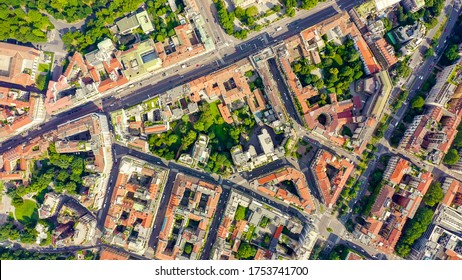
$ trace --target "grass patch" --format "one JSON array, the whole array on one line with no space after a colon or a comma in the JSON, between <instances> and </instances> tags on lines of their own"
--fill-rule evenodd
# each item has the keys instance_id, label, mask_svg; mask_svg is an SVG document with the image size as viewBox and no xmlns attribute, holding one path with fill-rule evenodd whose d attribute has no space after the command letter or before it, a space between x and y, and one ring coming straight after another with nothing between
<instances>
[{"instance_id":1,"label":"grass patch","mask_svg":"<svg viewBox=\"0 0 462 280\"><path fill-rule=\"evenodd\" d=\"M155 98L150 99L144 102L143 102L147 109L148 110L159 108L158 103L158 101L159 97L155 97Z\"/></svg>"},{"instance_id":2,"label":"grass patch","mask_svg":"<svg viewBox=\"0 0 462 280\"><path fill-rule=\"evenodd\" d=\"M31 223L35 224L38 220L38 211L36 202L32 200L28 200L26 199L22 205L17 207L16 206L15 213L16 219L20 222L24 224L31 224Z\"/></svg>"},{"instance_id":3,"label":"grass patch","mask_svg":"<svg viewBox=\"0 0 462 280\"><path fill-rule=\"evenodd\" d=\"M214 119L217 118L221 117L221 115L218 108L218 103L220 103L220 101L216 101L218 102L210 103L210 111L213 116Z\"/></svg>"},{"instance_id":4,"label":"grass patch","mask_svg":"<svg viewBox=\"0 0 462 280\"><path fill-rule=\"evenodd\" d=\"M249 228L248 232L246 234L246 239L249 243L252 239L253 235L256 228L254 225L251 225Z\"/></svg>"},{"instance_id":5,"label":"grass patch","mask_svg":"<svg viewBox=\"0 0 462 280\"><path fill-rule=\"evenodd\" d=\"M39 64L38 69L39 72L49 72L50 70L50 64Z\"/></svg>"},{"instance_id":6,"label":"grass patch","mask_svg":"<svg viewBox=\"0 0 462 280\"><path fill-rule=\"evenodd\" d=\"M49 79L50 79L48 74L44 75L41 74L37 76L36 81L36 86L39 90L44 91L46 88L47 90Z\"/></svg>"}]
</instances>

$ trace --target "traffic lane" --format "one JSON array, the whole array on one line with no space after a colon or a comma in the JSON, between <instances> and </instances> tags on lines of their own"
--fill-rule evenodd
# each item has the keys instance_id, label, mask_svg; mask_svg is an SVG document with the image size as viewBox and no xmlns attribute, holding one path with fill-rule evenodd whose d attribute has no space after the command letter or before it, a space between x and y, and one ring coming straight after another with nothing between
<instances>
[{"instance_id":1,"label":"traffic lane","mask_svg":"<svg viewBox=\"0 0 462 280\"><path fill-rule=\"evenodd\" d=\"M268 64L270 68L270 71L275 81L276 81L279 93L284 102L284 104L288 113L295 121L301 125L302 125L302 122L298 114L292 99L286 85L285 86L284 79L281 73L278 68L277 65L275 58L273 58L268 60Z\"/></svg>"},{"instance_id":2,"label":"traffic lane","mask_svg":"<svg viewBox=\"0 0 462 280\"><path fill-rule=\"evenodd\" d=\"M121 145L117 143L113 144L113 148L118 155L129 155L160 166L164 168L168 168L167 167L161 158L149 154L143 153L138 151Z\"/></svg>"},{"instance_id":3,"label":"traffic lane","mask_svg":"<svg viewBox=\"0 0 462 280\"><path fill-rule=\"evenodd\" d=\"M225 209L231 192L229 189L223 188L222 190L222 194L221 194L218 206L216 209L215 214L210 227L208 237L204 245L204 250L201 257L202 260L206 260L210 258L210 251L212 247L216 240L218 229L224 216L223 213Z\"/></svg>"},{"instance_id":4,"label":"traffic lane","mask_svg":"<svg viewBox=\"0 0 462 280\"><path fill-rule=\"evenodd\" d=\"M104 223L108 213L110 206L110 201L112 197L113 191L117 180L116 179L118 175L119 167L118 161L117 163L114 163L110 173L109 181L106 190L104 201L102 208L98 211L97 218L97 226L102 232L104 228Z\"/></svg>"},{"instance_id":5,"label":"traffic lane","mask_svg":"<svg viewBox=\"0 0 462 280\"><path fill-rule=\"evenodd\" d=\"M167 210L171 195L174 183L177 173L172 171L170 171L166 184L163 191L161 200L159 203L158 209L155 218L150 238L148 242L148 246L154 249L156 248L161 230L165 219L165 214Z\"/></svg>"}]
</instances>

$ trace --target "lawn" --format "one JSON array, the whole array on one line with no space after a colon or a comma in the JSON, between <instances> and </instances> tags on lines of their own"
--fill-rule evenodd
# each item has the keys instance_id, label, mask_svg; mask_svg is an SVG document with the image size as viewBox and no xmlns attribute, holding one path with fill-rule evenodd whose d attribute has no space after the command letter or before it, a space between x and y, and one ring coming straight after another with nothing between
<instances>
[{"instance_id":1,"label":"lawn","mask_svg":"<svg viewBox=\"0 0 462 280\"><path fill-rule=\"evenodd\" d=\"M39 64L38 69L39 72L49 72L50 68L50 64Z\"/></svg>"},{"instance_id":2,"label":"lawn","mask_svg":"<svg viewBox=\"0 0 462 280\"><path fill-rule=\"evenodd\" d=\"M44 75L41 74L37 76L36 81L36 86L39 90L43 91L47 88L49 80L49 76L48 74Z\"/></svg>"},{"instance_id":3,"label":"lawn","mask_svg":"<svg viewBox=\"0 0 462 280\"><path fill-rule=\"evenodd\" d=\"M214 120L215 119L219 117L221 117L221 115L218 108L218 103L220 103L218 100L217 102L211 103L210 104L210 111L213 116Z\"/></svg>"},{"instance_id":4,"label":"lawn","mask_svg":"<svg viewBox=\"0 0 462 280\"><path fill-rule=\"evenodd\" d=\"M246 239L249 243L252 239L253 235L256 228L254 225L250 225L248 232L246 234Z\"/></svg>"},{"instance_id":5,"label":"lawn","mask_svg":"<svg viewBox=\"0 0 462 280\"><path fill-rule=\"evenodd\" d=\"M38 220L38 216L37 205L35 201L25 199L23 204L15 209L15 215L17 220L22 223L30 223L30 222L35 224Z\"/></svg>"},{"instance_id":6,"label":"lawn","mask_svg":"<svg viewBox=\"0 0 462 280\"><path fill-rule=\"evenodd\" d=\"M159 108L158 103L159 97L155 97L155 98L150 99L144 102L143 102L146 106L147 110L156 109L154 108Z\"/></svg>"}]
</instances>

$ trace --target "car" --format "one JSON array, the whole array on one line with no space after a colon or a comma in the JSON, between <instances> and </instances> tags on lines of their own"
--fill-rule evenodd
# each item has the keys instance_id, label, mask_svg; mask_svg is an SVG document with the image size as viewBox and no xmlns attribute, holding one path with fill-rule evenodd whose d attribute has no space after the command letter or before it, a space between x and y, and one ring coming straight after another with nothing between
<instances>
[{"instance_id":1,"label":"car","mask_svg":"<svg viewBox=\"0 0 462 280\"><path fill-rule=\"evenodd\" d=\"M181 67L182 69L183 67L183 69L187 67L186 64L182 64Z\"/></svg>"},{"instance_id":2,"label":"car","mask_svg":"<svg viewBox=\"0 0 462 280\"><path fill-rule=\"evenodd\" d=\"M198 65L197 63L196 67L200 67L199 63Z\"/></svg>"},{"instance_id":3,"label":"car","mask_svg":"<svg viewBox=\"0 0 462 280\"><path fill-rule=\"evenodd\" d=\"M278 31L282 30L282 28L283 27L279 26L278 27L277 26L275 30Z\"/></svg>"},{"instance_id":4,"label":"car","mask_svg":"<svg viewBox=\"0 0 462 280\"><path fill-rule=\"evenodd\" d=\"M422 75L418 78L421 80L423 80L423 75Z\"/></svg>"}]
</instances>

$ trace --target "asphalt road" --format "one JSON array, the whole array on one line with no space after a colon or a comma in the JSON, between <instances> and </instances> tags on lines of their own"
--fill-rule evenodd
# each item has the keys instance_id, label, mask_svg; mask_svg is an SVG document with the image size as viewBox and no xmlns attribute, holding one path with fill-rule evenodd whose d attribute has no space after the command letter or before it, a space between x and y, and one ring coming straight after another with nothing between
<instances>
[{"instance_id":1,"label":"asphalt road","mask_svg":"<svg viewBox=\"0 0 462 280\"><path fill-rule=\"evenodd\" d=\"M287 111L288 115L298 123L303 126L303 122L302 122L295 106L291 97L291 94L288 89L285 83L281 73L278 68L277 65L275 58L273 58L268 60L269 69L273 76L277 84L278 90L280 94Z\"/></svg>"},{"instance_id":2,"label":"asphalt road","mask_svg":"<svg viewBox=\"0 0 462 280\"><path fill-rule=\"evenodd\" d=\"M212 247L216 240L218 229L222 221L223 217L223 213L227 205L228 200L231 192L228 188L222 188L222 193L217 207L213 219L209 228L208 239L207 237L206 242L204 245L204 249L201 256L201 260L206 260L210 259L210 252Z\"/></svg>"}]
</instances>

